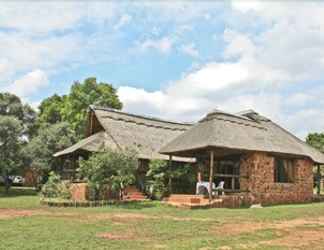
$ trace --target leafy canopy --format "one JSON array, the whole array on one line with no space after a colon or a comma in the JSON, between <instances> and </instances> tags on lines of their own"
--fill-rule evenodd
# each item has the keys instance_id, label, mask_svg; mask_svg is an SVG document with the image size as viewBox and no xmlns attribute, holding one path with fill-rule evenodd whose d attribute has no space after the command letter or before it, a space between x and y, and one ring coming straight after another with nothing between
<instances>
[{"instance_id":1,"label":"leafy canopy","mask_svg":"<svg viewBox=\"0 0 324 250\"><path fill-rule=\"evenodd\" d=\"M66 98L66 96L62 96L62 97L56 94L54 94L54 95L48 98L44 99L41 103L38 108L39 110L38 123L41 124L47 123L52 124L62 122L62 111L64 107L64 103Z\"/></svg>"},{"instance_id":2,"label":"leafy canopy","mask_svg":"<svg viewBox=\"0 0 324 250\"><path fill-rule=\"evenodd\" d=\"M0 116L9 116L14 117L20 121L22 126L23 126L23 130L21 131L25 136L29 138L35 135L36 131L36 128L35 123L37 115L35 111L27 104L23 105L20 99L20 98L13 94L9 93L0 93Z\"/></svg>"},{"instance_id":3,"label":"leafy canopy","mask_svg":"<svg viewBox=\"0 0 324 250\"><path fill-rule=\"evenodd\" d=\"M75 143L76 139L75 135L73 131L70 127L68 123L63 122L52 125L47 124L47 125L40 128L37 136L32 139L25 148L24 152L29 161L30 165L34 168L36 168L44 173L47 173L52 170L59 170L62 166L62 159L53 157L53 154L68 147L69 147Z\"/></svg>"},{"instance_id":4,"label":"leafy canopy","mask_svg":"<svg viewBox=\"0 0 324 250\"><path fill-rule=\"evenodd\" d=\"M85 79L83 82L75 82L72 86L69 94L65 96L54 95L46 99L40 104L39 109L40 111L38 120L40 124L49 123L68 122L76 133L79 138L83 136L85 131L87 111L90 105L95 105L109 107L117 109L122 109L122 104L118 98L117 91L112 85L97 81L95 77Z\"/></svg>"},{"instance_id":5,"label":"leafy canopy","mask_svg":"<svg viewBox=\"0 0 324 250\"><path fill-rule=\"evenodd\" d=\"M0 115L0 174L7 180L7 176L11 174L22 165L21 158L19 157L19 153L22 145L22 141L21 137L23 129L21 122L16 117ZM6 189L8 190L10 186L8 182L6 184Z\"/></svg>"},{"instance_id":6,"label":"leafy canopy","mask_svg":"<svg viewBox=\"0 0 324 250\"><path fill-rule=\"evenodd\" d=\"M324 152L324 133L311 133L307 136L306 141L307 143L313 147L321 151L322 152Z\"/></svg>"}]
</instances>

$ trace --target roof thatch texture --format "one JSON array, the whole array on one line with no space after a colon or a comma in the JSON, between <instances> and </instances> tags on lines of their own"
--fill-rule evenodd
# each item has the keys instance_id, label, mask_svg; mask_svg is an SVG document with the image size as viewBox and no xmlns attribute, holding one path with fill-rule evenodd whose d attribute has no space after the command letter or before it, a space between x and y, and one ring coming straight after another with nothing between
<instances>
[{"instance_id":1,"label":"roof thatch texture","mask_svg":"<svg viewBox=\"0 0 324 250\"><path fill-rule=\"evenodd\" d=\"M181 123L163 120L155 118L135 115L108 108L105 108L90 106L91 112L94 112L95 116L104 130L83 140L70 148L55 154L57 156L70 153L74 150L82 149L87 150L84 145L88 145L89 141L92 141L91 137L98 139L104 144L104 148L117 149L135 149L138 153L138 157L142 159L168 159L168 155L163 155L158 152L161 147L175 138L191 127L191 124ZM172 159L176 161L192 162L193 159L178 157ZM98 148L92 148L88 151L99 151L103 149L98 143Z\"/></svg>"},{"instance_id":2,"label":"roof thatch texture","mask_svg":"<svg viewBox=\"0 0 324 250\"><path fill-rule=\"evenodd\" d=\"M227 113L220 111L216 111L209 114L198 123L164 146L159 153L177 155L186 155L186 152L211 147L216 147L222 149L228 149L250 151L259 151L297 156L310 157L315 163L324 163L324 155L270 120L260 115L253 111L243 112L236 115Z\"/></svg>"},{"instance_id":3,"label":"roof thatch texture","mask_svg":"<svg viewBox=\"0 0 324 250\"><path fill-rule=\"evenodd\" d=\"M54 154L54 157L58 157L64 155L71 154L79 150L82 150L91 152L95 152L100 151L101 148L103 148L104 144L105 133L103 132L99 132L82 140L75 144L70 147L63 150Z\"/></svg>"}]
</instances>

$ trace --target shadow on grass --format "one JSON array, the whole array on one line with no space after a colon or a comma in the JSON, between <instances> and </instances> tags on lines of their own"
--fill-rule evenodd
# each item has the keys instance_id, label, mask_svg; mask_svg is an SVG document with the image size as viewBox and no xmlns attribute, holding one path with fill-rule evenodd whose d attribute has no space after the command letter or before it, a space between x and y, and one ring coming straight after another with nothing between
<instances>
[{"instance_id":1,"label":"shadow on grass","mask_svg":"<svg viewBox=\"0 0 324 250\"><path fill-rule=\"evenodd\" d=\"M0 198L2 197L6 197L6 198L10 197L27 196L32 196L37 195L37 193L35 189L30 187L16 187L14 186L10 188L8 193L5 192L5 188L1 186L0 187Z\"/></svg>"}]
</instances>

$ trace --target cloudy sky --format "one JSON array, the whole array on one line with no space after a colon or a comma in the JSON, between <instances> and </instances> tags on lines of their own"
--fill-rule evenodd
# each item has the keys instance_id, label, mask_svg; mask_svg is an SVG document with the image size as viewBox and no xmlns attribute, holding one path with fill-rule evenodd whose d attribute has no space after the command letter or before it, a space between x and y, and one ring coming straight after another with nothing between
<instances>
[{"instance_id":1,"label":"cloudy sky","mask_svg":"<svg viewBox=\"0 0 324 250\"><path fill-rule=\"evenodd\" d=\"M231 112L235 112L246 109L254 109L276 121L302 138L309 132L324 131L324 4L317 2L263 2L242 0L238 1L196 3L188 1L174 3L170 1L152 3L143 1L97 2L51 1L46 3L21 1L8 3L0 2L0 91L10 91L35 106L44 98L56 93L61 94L67 93L73 81L95 76L101 81L112 83L117 89L126 111L182 121L194 121L200 118L207 112L216 108Z\"/></svg>"}]
</instances>

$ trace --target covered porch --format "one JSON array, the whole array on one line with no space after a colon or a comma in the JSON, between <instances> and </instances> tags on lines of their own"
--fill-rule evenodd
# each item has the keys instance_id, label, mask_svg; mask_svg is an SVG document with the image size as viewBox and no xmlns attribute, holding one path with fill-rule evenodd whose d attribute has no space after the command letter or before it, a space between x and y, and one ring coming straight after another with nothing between
<instances>
[{"instance_id":1,"label":"covered porch","mask_svg":"<svg viewBox=\"0 0 324 250\"><path fill-rule=\"evenodd\" d=\"M246 152L238 150L229 149L214 147L208 147L204 148L186 151L173 154L169 154L169 164L172 164L172 159L174 156L191 157L196 158L196 162L193 166L196 170L197 179L196 180L196 186L194 190L191 194L187 194L171 193L169 197L168 197L163 200L168 204L181 207L195 208L198 207L239 207L245 204L247 200L248 191L247 184L248 175L245 166Z\"/></svg>"}]
</instances>

